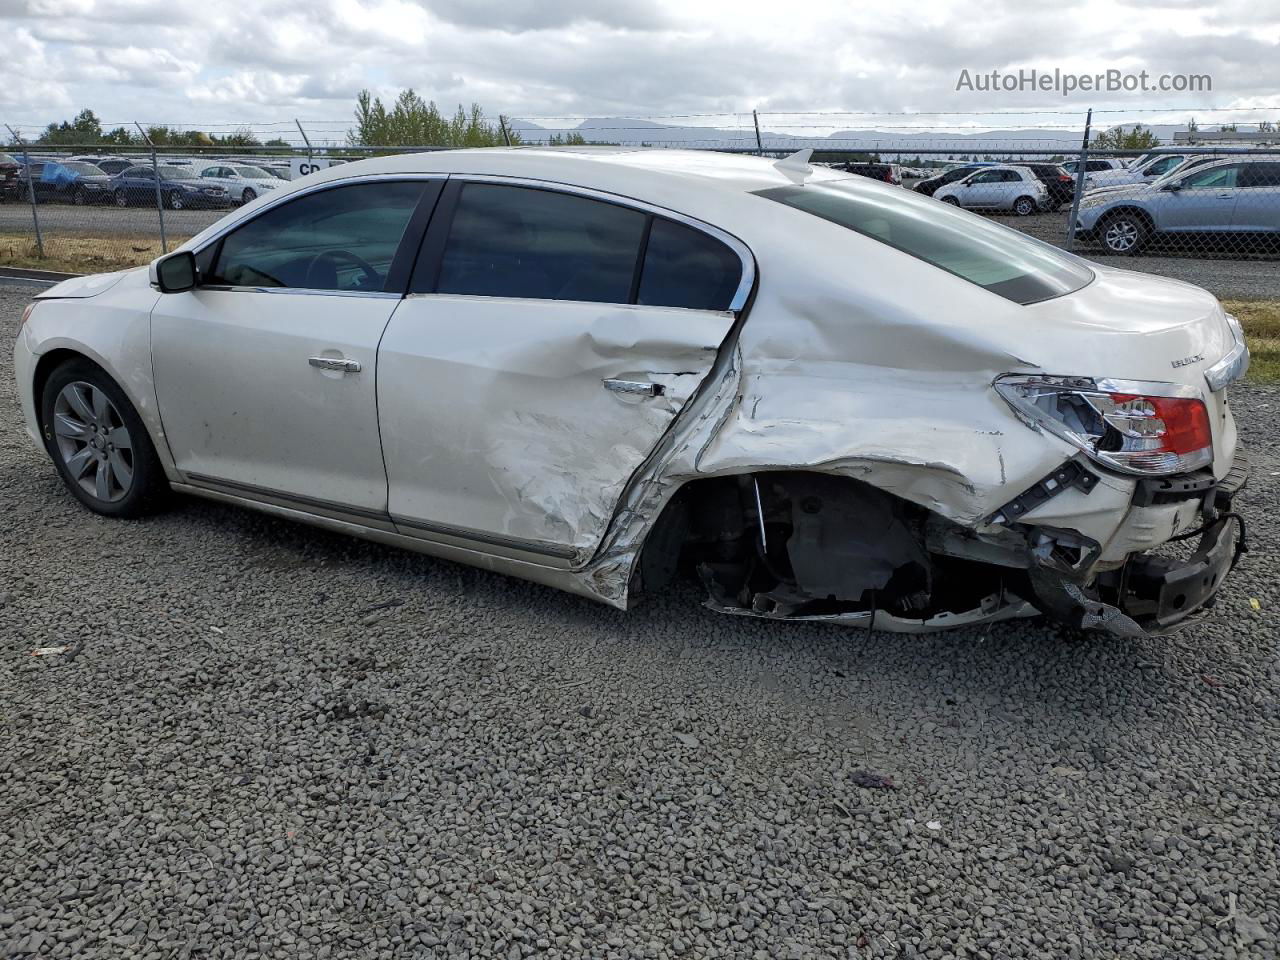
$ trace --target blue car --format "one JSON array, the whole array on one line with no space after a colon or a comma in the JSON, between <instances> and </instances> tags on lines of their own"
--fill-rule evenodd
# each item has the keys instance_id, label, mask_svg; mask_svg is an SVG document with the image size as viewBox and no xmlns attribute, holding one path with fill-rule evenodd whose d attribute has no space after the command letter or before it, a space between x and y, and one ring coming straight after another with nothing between
<instances>
[{"instance_id":1,"label":"blue car","mask_svg":"<svg viewBox=\"0 0 1280 960\"><path fill-rule=\"evenodd\" d=\"M165 207L176 210L199 207L227 207L231 205L231 199L225 187L201 179L191 167L162 165L158 167L160 197ZM123 170L112 181L112 195L117 206L122 207L133 205L154 205L156 201L156 171L149 165L136 165Z\"/></svg>"},{"instance_id":2,"label":"blue car","mask_svg":"<svg viewBox=\"0 0 1280 960\"><path fill-rule=\"evenodd\" d=\"M1239 157L1203 164L1186 171L1179 170L1152 184L1087 193L1081 202L1075 228L1076 238L1099 243L1113 254L1126 255L1137 253L1155 238L1181 234L1211 235L1236 239L1280 236L1280 156L1271 155L1264 157Z\"/></svg>"}]
</instances>

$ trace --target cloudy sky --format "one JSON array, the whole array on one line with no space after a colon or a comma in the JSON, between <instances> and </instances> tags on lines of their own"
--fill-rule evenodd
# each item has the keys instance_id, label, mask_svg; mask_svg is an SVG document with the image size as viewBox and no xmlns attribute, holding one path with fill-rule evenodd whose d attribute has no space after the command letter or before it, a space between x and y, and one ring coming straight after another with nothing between
<instances>
[{"instance_id":1,"label":"cloudy sky","mask_svg":"<svg viewBox=\"0 0 1280 960\"><path fill-rule=\"evenodd\" d=\"M625 116L739 113L745 111L988 111L1046 109L1277 106L1269 119L1280 120L1280 0L1060 0L990 0L956 3L910 0L872 4L810 0L804 4L743 0L401 0L0 0L0 121L31 129L89 106L104 120L207 126L218 123L255 125L298 118L348 123L356 91L365 86L386 97L407 86L445 106L478 101L493 116ZM1081 94L1065 99L1050 93L980 93L955 90L959 73L1030 67L1091 73L1114 67L1133 72L1210 74L1212 93Z\"/></svg>"}]
</instances>

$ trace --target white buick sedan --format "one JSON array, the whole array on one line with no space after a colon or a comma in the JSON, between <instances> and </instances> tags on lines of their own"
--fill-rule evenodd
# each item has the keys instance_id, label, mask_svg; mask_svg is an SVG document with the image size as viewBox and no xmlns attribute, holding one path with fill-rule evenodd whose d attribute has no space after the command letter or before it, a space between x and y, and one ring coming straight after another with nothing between
<instances>
[{"instance_id":1,"label":"white buick sedan","mask_svg":"<svg viewBox=\"0 0 1280 960\"><path fill-rule=\"evenodd\" d=\"M1249 361L1239 326L1207 292L1179 282L1095 265L928 197L806 163L665 150L514 149L457 151L363 160L280 186L144 269L67 281L41 295L25 314L15 350L24 419L76 499L98 514L132 518L157 506L172 489L536 580L624 608L677 575L700 579L714 608L738 614L921 630L1042 613L1073 626L1128 635L1166 630L1208 607L1243 547L1243 527L1230 505L1246 474L1225 392ZM1190 557L1157 548L1195 538Z\"/></svg>"}]
</instances>

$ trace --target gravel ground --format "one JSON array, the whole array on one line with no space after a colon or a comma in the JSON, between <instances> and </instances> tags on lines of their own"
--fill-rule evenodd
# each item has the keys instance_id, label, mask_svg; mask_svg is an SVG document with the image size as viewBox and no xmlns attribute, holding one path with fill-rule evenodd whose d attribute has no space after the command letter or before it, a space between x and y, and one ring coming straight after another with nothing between
<instances>
[{"instance_id":1,"label":"gravel ground","mask_svg":"<svg viewBox=\"0 0 1280 960\"><path fill-rule=\"evenodd\" d=\"M627 615L529 584L195 500L145 522L106 521L80 509L18 427L11 367L0 373L0 616L0 957L698 957L1263 958L1276 956L1280 772L1274 516L1280 491L1279 391L1238 388L1236 410L1257 471L1242 504L1254 546L1209 622L1168 639L1078 638L1035 621L917 638L807 625L767 624L705 612L695 591L675 591ZM25 291L0 292L0 340L11 341ZM67 644L74 654L32 658L31 649ZM868 773L893 777L893 790L866 786Z\"/></svg>"}]
</instances>

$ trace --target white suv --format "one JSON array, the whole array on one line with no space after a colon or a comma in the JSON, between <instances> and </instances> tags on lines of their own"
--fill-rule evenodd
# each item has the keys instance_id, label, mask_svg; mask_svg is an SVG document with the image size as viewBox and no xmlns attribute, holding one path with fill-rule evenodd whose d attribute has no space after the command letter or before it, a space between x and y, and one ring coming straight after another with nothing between
<instances>
[{"instance_id":1,"label":"white suv","mask_svg":"<svg viewBox=\"0 0 1280 960\"><path fill-rule=\"evenodd\" d=\"M981 168L966 178L939 188L934 194L935 199L970 209L1010 210L1021 216L1029 215L1048 206L1047 190L1033 172L1024 167L1001 165Z\"/></svg>"}]
</instances>

